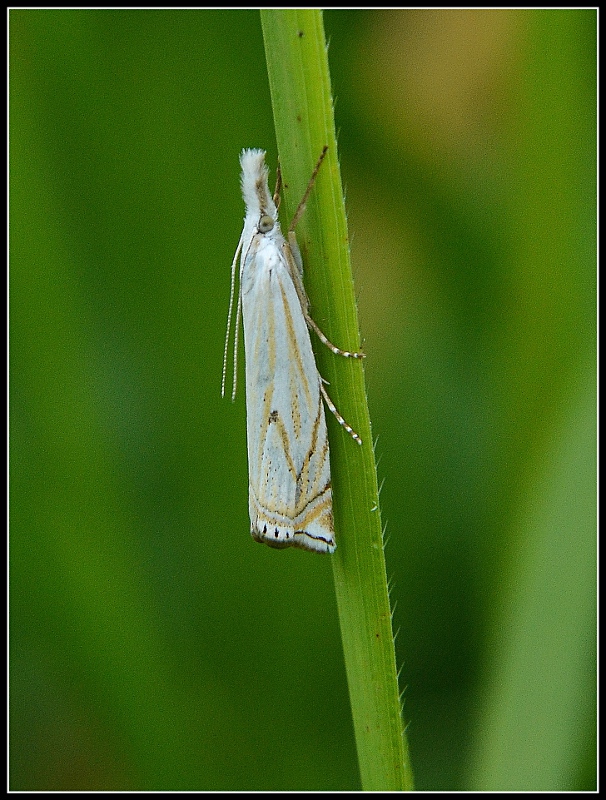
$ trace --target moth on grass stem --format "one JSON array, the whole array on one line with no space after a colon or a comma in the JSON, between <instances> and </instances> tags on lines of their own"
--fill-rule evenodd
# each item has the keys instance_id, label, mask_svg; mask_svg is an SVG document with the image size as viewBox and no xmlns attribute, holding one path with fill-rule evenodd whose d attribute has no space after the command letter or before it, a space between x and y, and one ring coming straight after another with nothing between
<instances>
[{"instance_id":1,"label":"moth on grass stem","mask_svg":"<svg viewBox=\"0 0 606 800\"><path fill-rule=\"evenodd\" d=\"M294 232L326 152L325 146L285 238L281 231L278 216L280 180L279 171L275 196L270 195L264 150L244 149L240 156L242 192L246 210L243 229L232 265L230 301L224 355L222 390L224 396L230 334L235 296L237 262L240 255L239 283L234 330L234 370L232 400L235 396L239 323L242 316L244 330L249 481L249 508L252 537L275 548L295 547L322 553L333 553L336 547L333 518L329 450L323 400L339 422L359 445L363 442L341 416L330 399L316 365L310 338L310 328L333 353L350 358L362 359L363 353L345 351L331 343L310 317L308 300L302 281L302 263Z\"/></svg>"}]
</instances>

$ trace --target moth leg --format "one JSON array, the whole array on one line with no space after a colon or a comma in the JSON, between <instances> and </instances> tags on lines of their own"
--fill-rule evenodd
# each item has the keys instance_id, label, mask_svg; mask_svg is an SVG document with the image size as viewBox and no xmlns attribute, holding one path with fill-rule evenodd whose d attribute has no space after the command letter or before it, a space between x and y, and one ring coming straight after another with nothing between
<instances>
[{"instance_id":1,"label":"moth leg","mask_svg":"<svg viewBox=\"0 0 606 800\"><path fill-rule=\"evenodd\" d=\"M295 229L297 223L304 211L307 200L315 182L320 167L328 149L328 145L325 145L315 167L303 197L298 206L294 216L288 229L289 233Z\"/></svg>"},{"instance_id":2,"label":"moth leg","mask_svg":"<svg viewBox=\"0 0 606 800\"><path fill-rule=\"evenodd\" d=\"M278 211L281 199L282 175L279 161L279 157L278 159L276 173L276 185L275 190L273 196L273 201Z\"/></svg>"},{"instance_id":3,"label":"moth leg","mask_svg":"<svg viewBox=\"0 0 606 800\"><path fill-rule=\"evenodd\" d=\"M302 264L300 252L293 232L289 232L289 242L283 244L282 249L283 254L300 301L305 320L309 328L314 330L321 341L334 353L345 357L361 359L365 357L365 353L346 351L333 344L325 335L311 317L308 310L309 304L302 280Z\"/></svg>"},{"instance_id":4,"label":"moth leg","mask_svg":"<svg viewBox=\"0 0 606 800\"><path fill-rule=\"evenodd\" d=\"M360 359L365 358L365 353L345 351L341 349L332 343L324 334L308 313L305 313L305 318L309 327L314 330L319 339L334 353L343 357Z\"/></svg>"},{"instance_id":5,"label":"moth leg","mask_svg":"<svg viewBox=\"0 0 606 800\"><path fill-rule=\"evenodd\" d=\"M354 431L340 414L324 388L324 379L320 378L320 388L324 401L339 423L359 445L362 445L362 441L358 434Z\"/></svg>"},{"instance_id":6,"label":"moth leg","mask_svg":"<svg viewBox=\"0 0 606 800\"><path fill-rule=\"evenodd\" d=\"M290 249L292 255L300 277L304 276L303 275L303 265L301 253L296 238L294 231L288 231L288 242Z\"/></svg>"}]
</instances>

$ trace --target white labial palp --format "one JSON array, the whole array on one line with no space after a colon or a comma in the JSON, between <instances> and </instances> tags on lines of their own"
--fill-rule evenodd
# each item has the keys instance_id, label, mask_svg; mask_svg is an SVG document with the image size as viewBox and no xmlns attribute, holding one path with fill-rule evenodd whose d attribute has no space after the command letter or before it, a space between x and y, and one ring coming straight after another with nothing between
<instances>
[{"instance_id":1,"label":"white labial palp","mask_svg":"<svg viewBox=\"0 0 606 800\"><path fill-rule=\"evenodd\" d=\"M327 339L309 316L307 297L302 283L300 257L292 230L287 239L281 234L276 203L269 191L265 151L245 148L240 155L242 192L246 210L243 229L232 266L231 296L224 359L222 391L224 395L229 340L235 294L237 260L240 255L239 286L234 333L234 383L232 396L235 398L239 318L243 318L245 350L247 427L249 476L249 508L252 537L277 549L292 546L323 553L333 553L336 547L333 521L329 450L323 400L354 439L361 444L359 437L342 418L328 396L316 366L308 329L313 328L323 342L335 353L349 357L361 358L362 354L340 350ZM325 152L326 147L291 226L299 218Z\"/></svg>"}]
</instances>

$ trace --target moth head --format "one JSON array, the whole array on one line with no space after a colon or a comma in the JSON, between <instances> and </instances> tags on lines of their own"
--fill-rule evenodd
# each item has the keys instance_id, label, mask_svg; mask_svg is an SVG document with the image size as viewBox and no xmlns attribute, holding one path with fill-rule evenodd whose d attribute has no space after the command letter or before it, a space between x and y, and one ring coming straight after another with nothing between
<instances>
[{"instance_id":1,"label":"moth head","mask_svg":"<svg viewBox=\"0 0 606 800\"><path fill-rule=\"evenodd\" d=\"M258 232L265 233L274 228L277 217L277 210L272 196L268 187L268 168L265 162L265 151L256 149L246 149L241 152L240 161L242 170L241 175L241 184L243 197L246 207L246 215L250 217L250 222L257 227ZM271 224L266 221L269 216Z\"/></svg>"}]
</instances>

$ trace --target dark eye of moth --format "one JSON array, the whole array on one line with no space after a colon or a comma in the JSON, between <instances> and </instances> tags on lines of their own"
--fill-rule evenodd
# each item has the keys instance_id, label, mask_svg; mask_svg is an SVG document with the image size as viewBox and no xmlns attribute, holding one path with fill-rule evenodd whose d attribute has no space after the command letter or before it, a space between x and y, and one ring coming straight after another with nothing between
<instances>
[{"instance_id":1,"label":"dark eye of moth","mask_svg":"<svg viewBox=\"0 0 606 800\"><path fill-rule=\"evenodd\" d=\"M266 233L273 229L274 225L274 220L268 215L263 215L259 221L258 228L259 232Z\"/></svg>"}]
</instances>

